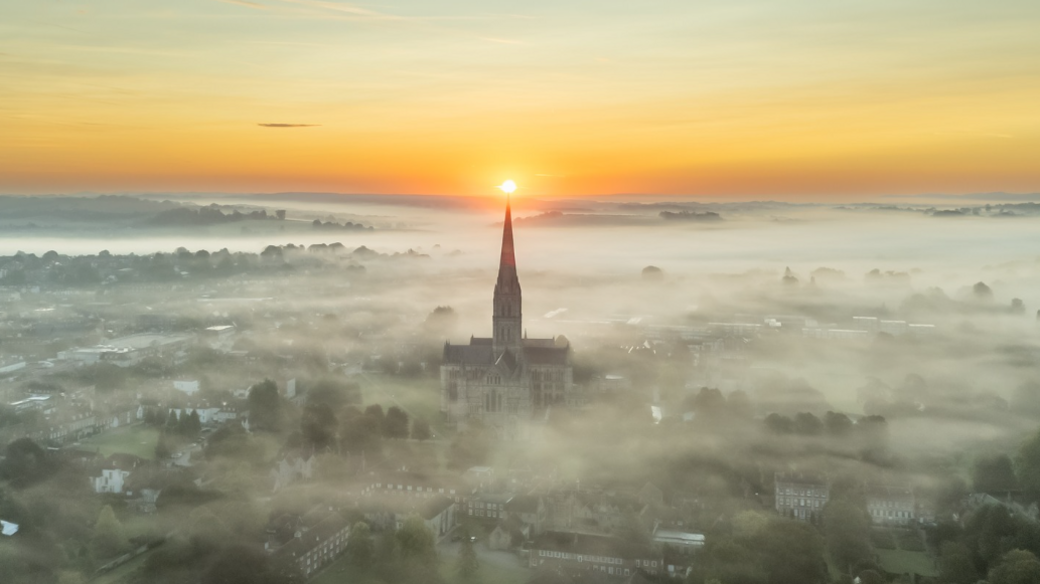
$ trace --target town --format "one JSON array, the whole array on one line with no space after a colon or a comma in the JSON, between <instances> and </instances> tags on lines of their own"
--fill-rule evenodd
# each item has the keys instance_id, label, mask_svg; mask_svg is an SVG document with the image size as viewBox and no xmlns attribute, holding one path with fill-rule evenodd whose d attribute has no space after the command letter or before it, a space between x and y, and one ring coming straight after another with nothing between
<instances>
[{"instance_id":1,"label":"town","mask_svg":"<svg viewBox=\"0 0 1040 584\"><path fill-rule=\"evenodd\" d=\"M479 286L486 311L465 320L452 305L401 301L400 283L436 276L439 257L420 250L394 251L330 244L268 246L259 253L178 249L149 255L22 253L0 259L0 438L5 447L0 465L0 573L15 575L11 582L177 582L561 582L785 583L790 582L976 582L1011 549L1039 550L1040 437L1019 446L1018 436L1036 432L1040 385L1022 384L1008 401L984 385L952 384L931 367L912 374L917 360L965 347L965 335L942 310L919 310L924 304L1032 326L1021 299L999 306L986 283L974 284L965 300L948 299L938 290L913 295L901 308L833 309L827 285L842 276L834 268L754 278L769 299L754 313L720 298L680 318L574 309L524 318L524 301L551 294L528 283L524 296L510 213L507 205L497 277L452 276ZM843 402L783 367L798 360L856 365ZM924 445L949 420L1010 430L976 447L963 434L936 449ZM630 283L652 299L667 292L667 273L648 265ZM904 289L909 275L875 270L862 278L866 289Z\"/></svg>"}]
</instances>

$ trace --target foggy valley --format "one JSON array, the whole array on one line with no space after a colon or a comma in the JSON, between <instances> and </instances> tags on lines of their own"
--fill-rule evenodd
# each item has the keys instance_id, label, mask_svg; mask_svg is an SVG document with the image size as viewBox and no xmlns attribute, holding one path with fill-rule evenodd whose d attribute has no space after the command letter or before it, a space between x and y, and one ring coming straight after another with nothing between
<instances>
[{"instance_id":1,"label":"foggy valley","mask_svg":"<svg viewBox=\"0 0 1040 584\"><path fill-rule=\"evenodd\" d=\"M672 197L511 198L511 220L503 221L506 197L382 197L290 193L279 195L0 196L0 511L0 581L20 583L490 583L665 582L707 584L1028 582L1040 550L1040 255L1040 205L1009 194L806 203L714 201Z\"/></svg>"}]
</instances>

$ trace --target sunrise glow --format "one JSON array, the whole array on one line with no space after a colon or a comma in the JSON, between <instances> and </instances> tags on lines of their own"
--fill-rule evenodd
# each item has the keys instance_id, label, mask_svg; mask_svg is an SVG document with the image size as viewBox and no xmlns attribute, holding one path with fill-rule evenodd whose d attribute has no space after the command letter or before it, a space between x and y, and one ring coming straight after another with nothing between
<instances>
[{"instance_id":1,"label":"sunrise glow","mask_svg":"<svg viewBox=\"0 0 1040 584\"><path fill-rule=\"evenodd\" d=\"M507 180L497 187L502 191L507 194L511 194L515 191L517 187L516 183L512 180Z\"/></svg>"},{"instance_id":2,"label":"sunrise glow","mask_svg":"<svg viewBox=\"0 0 1040 584\"><path fill-rule=\"evenodd\" d=\"M341 2L194 0L162 4L99 0L88 3L9 2L0 23L0 74L5 78L0 149L0 193L178 191L229 192L298 191L482 195L508 169L531 196L571 196L625 193L775 197L785 199L932 192L1040 191L1040 84L1035 82L1040 59L1040 4L1034 2L882 1L869 4L752 0L735 9L727 3L659 2L652 11L637 2L590 8L580 3L535 3L516 13L467 0L447 4L412 1L357 6Z\"/></svg>"}]
</instances>

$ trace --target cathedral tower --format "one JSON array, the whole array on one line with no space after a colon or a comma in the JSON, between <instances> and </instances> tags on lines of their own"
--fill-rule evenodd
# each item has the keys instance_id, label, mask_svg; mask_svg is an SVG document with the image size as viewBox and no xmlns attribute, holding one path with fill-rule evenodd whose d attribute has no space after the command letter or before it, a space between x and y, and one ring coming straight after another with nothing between
<instances>
[{"instance_id":1,"label":"cathedral tower","mask_svg":"<svg viewBox=\"0 0 1040 584\"><path fill-rule=\"evenodd\" d=\"M494 291L493 308L493 349L496 357L506 350L512 350L514 357L520 357L523 351L522 324L522 295L516 269L510 203L508 196L505 214L499 271Z\"/></svg>"}]
</instances>

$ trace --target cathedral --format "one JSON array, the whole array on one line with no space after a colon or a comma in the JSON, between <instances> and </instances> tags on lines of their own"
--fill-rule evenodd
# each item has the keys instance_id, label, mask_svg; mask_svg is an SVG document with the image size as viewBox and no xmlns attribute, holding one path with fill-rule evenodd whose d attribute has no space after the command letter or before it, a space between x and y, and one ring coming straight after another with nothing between
<instances>
[{"instance_id":1,"label":"cathedral","mask_svg":"<svg viewBox=\"0 0 1040 584\"><path fill-rule=\"evenodd\" d=\"M525 421L555 405L569 405L573 387L570 346L565 337L542 339L527 338L522 319L522 295L516 267L510 205L507 198L499 269L493 299L492 338L471 338L468 345L445 344L441 369L442 398L441 409L450 423L463 423L470 419L479 419L504 437L515 437L519 422Z\"/></svg>"}]
</instances>

